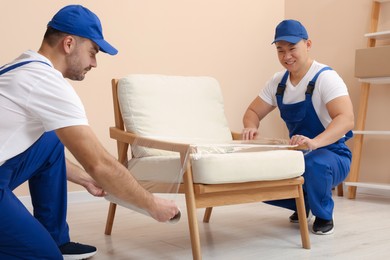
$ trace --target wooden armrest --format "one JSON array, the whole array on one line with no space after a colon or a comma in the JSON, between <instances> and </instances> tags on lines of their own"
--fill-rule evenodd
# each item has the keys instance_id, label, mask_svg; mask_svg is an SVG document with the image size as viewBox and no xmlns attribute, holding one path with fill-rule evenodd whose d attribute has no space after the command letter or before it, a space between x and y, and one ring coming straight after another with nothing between
<instances>
[{"instance_id":1,"label":"wooden armrest","mask_svg":"<svg viewBox=\"0 0 390 260\"><path fill-rule=\"evenodd\" d=\"M110 136L111 138L121 142L149 148L153 148L162 150L175 152L182 153L186 153L192 144L167 141L145 137L143 137L133 133L125 131L116 127L110 127ZM286 148L292 150L308 150L308 147L305 145L301 146L297 146L293 147ZM241 140L241 133L232 132L232 136L234 140Z\"/></svg>"},{"instance_id":2,"label":"wooden armrest","mask_svg":"<svg viewBox=\"0 0 390 260\"><path fill-rule=\"evenodd\" d=\"M238 132L234 132L232 131L231 133L233 140L242 140L242 134ZM301 146L290 147L286 149L293 150L309 150L309 148L305 145L299 145ZM272 142L269 143L272 144Z\"/></svg>"},{"instance_id":3,"label":"wooden armrest","mask_svg":"<svg viewBox=\"0 0 390 260\"><path fill-rule=\"evenodd\" d=\"M309 150L308 146L306 145L301 145L297 146L289 148L291 150L301 150L306 151L304 150Z\"/></svg>"},{"instance_id":4,"label":"wooden armrest","mask_svg":"<svg viewBox=\"0 0 390 260\"><path fill-rule=\"evenodd\" d=\"M242 140L242 134L237 132L233 132L233 130L231 133L233 140Z\"/></svg>"},{"instance_id":5,"label":"wooden armrest","mask_svg":"<svg viewBox=\"0 0 390 260\"><path fill-rule=\"evenodd\" d=\"M133 133L125 131L115 127L110 127L110 137L118 141L139 146L158 149L162 150L182 153L186 153L191 145L186 143L181 143L166 141L150 138L143 137Z\"/></svg>"}]
</instances>

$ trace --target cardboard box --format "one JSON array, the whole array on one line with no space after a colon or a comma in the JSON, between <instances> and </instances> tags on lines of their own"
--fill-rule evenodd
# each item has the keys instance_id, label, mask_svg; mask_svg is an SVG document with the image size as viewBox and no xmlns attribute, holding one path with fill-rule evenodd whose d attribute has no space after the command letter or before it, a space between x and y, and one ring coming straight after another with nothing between
<instances>
[{"instance_id":1,"label":"cardboard box","mask_svg":"<svg viewBox=\"0 0 390 260\"><path fill-rule=\"evenodd\" d=\"M355 56L355 77L360 78L386 77L390 77L390 45L388 46L384 46L374 47L362 49L357 49Z\"/></svg>"}]
</instances>

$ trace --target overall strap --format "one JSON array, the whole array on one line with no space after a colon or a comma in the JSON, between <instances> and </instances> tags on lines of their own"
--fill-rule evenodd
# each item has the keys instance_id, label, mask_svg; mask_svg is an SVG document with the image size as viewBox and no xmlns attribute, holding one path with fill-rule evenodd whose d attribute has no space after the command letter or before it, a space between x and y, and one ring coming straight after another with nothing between
<instances>
[{"instance_id":1,"label":"overall strap","mask_svg":"<svg viewBox=\"0 0 390 260\"><path fill-rule=\"evenodd\" d=\"M289 73L287 69L281 81L278 85L276 95L283 95L286 85L286 84L288 77Z\"/></svg>"},{"instance_id":2,"label":"overall strap","mask_svg":"<svg viewBox=\"0 0 390 260\"><path fill-rule=\"evenodd\" d=\"M26 61L14 64L2 70L0 70L0 77L3 73L4 74L14 69L29 63L34 62L39 62L47 65L49 66L51 65L46 62L38 60L29 60L27 61ZM4 66L0 68L0 69L4 67Z\"/></svg>"},{"instance_id":3,"label":"overall strap","mask_svg":"<svg viewBox=\"0 0 390 260\"><path fill-rule=\"evenodd\" d=\"M315 84L318 77L322 72L328 70L332 70L332 68L330 67L325 67L323 68L316 73L316 74L309 83L307 87L306 93L304 94L307 94L312 95L312 94L314 90Z\"/></svg>"}]
</instances>

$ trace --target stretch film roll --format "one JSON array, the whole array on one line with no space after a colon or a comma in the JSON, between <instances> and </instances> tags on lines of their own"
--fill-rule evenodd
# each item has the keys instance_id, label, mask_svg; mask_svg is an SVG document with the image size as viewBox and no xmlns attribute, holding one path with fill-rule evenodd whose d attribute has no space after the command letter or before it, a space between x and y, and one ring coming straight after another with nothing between
<instances>
[{"instance_id":1,"label":"stretch film roll","mask_svg":"<svg viewBox=\"0 0 390 260\"><path fill-rule=\"evenodd\" d=\"M106 197L105 198L111 202L115 203L119 205L137 212L147 216L150 216L150 214L146 211L129 203L123 202L125 201L120 200L115 197L111 195L106 195ZM181 212L179 208L179 212L171 219L166 223L174 224L180 221L181 217Z\"/></svg>"}]
</instances>

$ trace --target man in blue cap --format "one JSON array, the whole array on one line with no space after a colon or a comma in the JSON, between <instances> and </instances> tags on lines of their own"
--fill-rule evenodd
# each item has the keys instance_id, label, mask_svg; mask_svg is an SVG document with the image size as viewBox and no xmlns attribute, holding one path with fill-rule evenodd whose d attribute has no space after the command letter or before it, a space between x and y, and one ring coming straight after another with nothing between
<instances>
[{"instance_id":1,"label":"man in blue cap","mask_svg":"<svg viewBox=\"0 0 390 260\"><path fill-rule=\"evenodd\" d=\"M313 233L321 235L330 234L334 231L333 215L334 203L332 197L332 189L346 178L350 169L351 153L349 149L344 142L353 136L351 130L354 126L354 118L353 109L346 85L338 74L329 67L312 59L309 55L312 44L305 28L298 20L284 20L276 27L274 40L271 44L275 44L279 61L286 70L276 73L266 84L264 88L249 106L243 117L244 128L242 133L245 140L255 139L259 135L258 130L260 122L265 116L277 107L279 108L281 117L289 130L290 144L306 146L311 151L305 154L304 190L305 196L305 203L308 219L311 211L316 218L312 227ZM298 222L298 218L294 199L268 202L272 204L296 211L290 218L290 222Z\"/></svg>"},{"instance_id":2,"label":"man in blue cap","mask_svg":"<svg viewBox=\"0 0 390 260\"><path fill-rule=\"evenodd\" d=\"M81 101L74 90L65 78L73 80L83 80L88 71L97 66L96 56L99 50L114 56L118 51L104 39L99 18L85 7L78 5L71 5L63 8L50 20L39 51L27 51L10 63L0 68L0 255L0 259L83 259L93 256L97 251L96 247L70 242L69 229L66 219L67 199L67 179L83 186L94 196L103 196L107 192L125 201L145 210L158 221L164 222L175 216L179 211L174 202L157 197L142 188L121 164L104 149L88 125L86 114ZM34 216L25 208L12 191L25 181L29 182ZM65 158L64 145L84 167L85 171Z\"/></svg>"}]
</instances>

